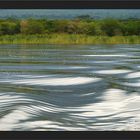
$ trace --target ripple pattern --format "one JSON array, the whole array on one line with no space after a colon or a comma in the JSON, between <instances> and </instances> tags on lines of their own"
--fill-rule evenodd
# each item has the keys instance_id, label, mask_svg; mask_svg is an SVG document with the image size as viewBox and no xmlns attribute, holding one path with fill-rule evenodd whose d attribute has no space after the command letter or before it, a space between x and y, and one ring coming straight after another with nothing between
<instances>
[{"instance_id":1,"label":"ripple pattern","mask_svg":"<svg viewBox=\"0 0 140 140\"><path fill-rule=\"evenodd\" d=\"M140 45L107 45L71 46L43 45L31 45L27 46L23 45L1 45L0 48L0 131L39 131L78 131L82 130L86 131L103 130L140 130L140 71Z\"/></svg>"}]
</instances>

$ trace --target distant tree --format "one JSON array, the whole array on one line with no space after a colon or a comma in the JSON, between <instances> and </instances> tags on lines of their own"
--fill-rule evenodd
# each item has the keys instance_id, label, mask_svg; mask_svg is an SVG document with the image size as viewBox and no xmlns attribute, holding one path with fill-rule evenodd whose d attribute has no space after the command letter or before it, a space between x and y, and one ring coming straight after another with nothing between
<instances>
[{"instance_id":1,"label":"distant tree","mask_svg":"<svg viewBox=\"0 0 140 140\"><path fill-rule=\"evenodd\" d=\"M19 23L6 21L1 23L0 24L0 34L4 34L2 35L9 34L16 34L20 32L20 30Z\"/></svg>"},{"instance_id":2,"label":"distant tree","mask_svg":"<svg viewBox=\"0 0 140 140\"><path fill-rule=\"evenodd\" d=\"M22 34L30 34L55 33L62 33L75 34L79 34L96 35L94 36L103 35L109 36L124 35L126 36L131 35L140 35L140 20L138 19L128 19L122 20L112 19L94 20L89 17L89 15L83 15L78 18L80 19L64 20L57 20L37 19L28 19L20 20L11 18L7 19L0 19L0 35L4 35L9 34L9 35L21 33ZM91 20L86 20L89 19Z\"/></svg>"},{"instance_id":3,"label":"distant tree","mask_svg":"<svg viewBox=\"0 0 140 140\"><path fill-rule=\"evenodd\" d=\"M45 30L49 31L48 32L48 33L52 33L56 32L56 20L46 20L45 26Z\"/></svg>"},{"instance_id":4,"label":"distant tree","mask_svg":"<svg viewBox=\"0 0 140 140\"><path fill-rule=\"evenodd\" d=\"M79 20L81 20L90 21L94 19L89 15L81 15L79 16L78 16L74 19Z\"/></svg>"},{"instance_id":5,"label":"distant tree","mask_svg":"<svg viewBox=\"0 0 140 140\"><path fill-rule=\"evenodd\" d=\"M88 24L90 23L83 21L77 21L73 20L75 21L69 21L66 27L66 32L68 33L70 33L73 34L71 33L76 34L87 34L88 30Z\"/></svg>"},{"instance_id":6,"label":"distant tree","mask_svg":"<svg viewBox=\"0 0 140 140\"><path fill-rule=\"evenodd\" d=\"M22 20L20 23L20 29L21 33L26 34L40 34L45 32L45 28L43 23L37 20L29 19L27 20Z\"/></svg>"},{"instance_id":7,"label":"distant tree","mask_svg":"<svg viewBox=\"0 0 140 140\"><path fill-rule=\"evenodd\" d=\"M65 31L70 34L77 34L78 32L78 26L76 22L72 21L70 21L65 28Z\"/></svg>"},{"instance_id":8,"label":"distant tree","mask_svg":"<svg viewBox=\"0 0 140 140\"><path fill-rule=\"evenodd\" d=\"M67 20L56 20L54 26L54 30L55 32L59 32L63 33L66 32L66 28L69 21Z\"/></svg>"},{"instance_id":9,"label":"distant tree","mask_svg":"<svg viewBox=\"0 0 140 140\"><path fill-rule=\"evenodd\" d=\"M120 35L122 34L120 23L118 20L112 19L106 19L104 20L103 20L101 25L101 29L105 34L109 36Z\"/></svg>"},{"instance_id":10,"label":"distant tree","mask_svg":"<svg viewBox=\"0 0 140 140\"><path fill-rule=\"evenodd\" d=\"M85 34L92 35L96 35L96 26L94 22L92 22L88 24L87 29L87 33Z\"/></svg>"},{"instance_id":11,"label":"distant tree","mask_svg":"<svg viewBox=\"0 0 140 140\"><path fill-rule=\"evenodd\" d=\"M122 25L122 30L124 35L140 35L140 21L132 21L131 20L124 22Z\"/></svg>"}]
</instances>

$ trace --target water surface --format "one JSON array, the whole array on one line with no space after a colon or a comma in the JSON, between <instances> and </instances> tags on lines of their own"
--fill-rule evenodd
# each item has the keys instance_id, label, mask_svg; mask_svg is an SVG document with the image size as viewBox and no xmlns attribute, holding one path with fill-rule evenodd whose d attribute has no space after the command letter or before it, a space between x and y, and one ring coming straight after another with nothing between
<instances>
[{"instance_id":1,"label":"water surface","mask_svg":"<svg viewBox=\"0 0 140 140\"><path fill-rule=\"evenodd\" d=\"M140 9L52 9L54 10L50 9L0 9L0 18L18 18L22 19L27 18L32 18L30 17L37 19L35 18L40 18L57 19L70 19L74 18L78 16L84 15L88 15L93 18L96 19L113 18L118 19L122 19L135 18L140 19Z\"/></svg>"},{"instance_id":2,"label":"water surface","mask_svg":"<svg viewBox=\"0 0 140 140\"><path fill-rule=\"evenodd\" d=\"M25 130L41 130L48 131L55 130L59 131L68 130L126 130L140 130L140 83L140 45L100 45L78 46L44 45L1 45L0 48L0 130L14 130L18 131Z\"/></svg>"}]
</instances>

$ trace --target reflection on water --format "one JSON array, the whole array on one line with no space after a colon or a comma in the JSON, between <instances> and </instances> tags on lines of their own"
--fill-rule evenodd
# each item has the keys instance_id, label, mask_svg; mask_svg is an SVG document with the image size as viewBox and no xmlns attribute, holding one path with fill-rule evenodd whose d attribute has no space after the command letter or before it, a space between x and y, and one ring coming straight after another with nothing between
<instances>
[{"instance_id":1,"label":"reflection on water","mask_svg":"<svg viewBox=\"0 0 140 140\"><path fill-rule=\"evenodd\" d=\"M44 131L57 130L61 131L64 130L140 130L140 95L139 97L140 89L140 45L132 45L96 46L64 46L42 45L1 45L0 48L0 130L46 130Z\"/></svg>"}]
</instances>

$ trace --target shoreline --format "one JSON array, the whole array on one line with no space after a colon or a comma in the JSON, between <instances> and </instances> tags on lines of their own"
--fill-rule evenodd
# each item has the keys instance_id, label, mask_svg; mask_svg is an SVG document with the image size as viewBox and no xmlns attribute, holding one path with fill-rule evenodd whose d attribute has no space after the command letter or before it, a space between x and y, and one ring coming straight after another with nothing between
<instances>
[{"instance_id":1,"label":"shoreline","mask_svg":"<svg viewBox=\"0 0 140 140\"><path fill-rule=\"evenodd\" d=\"M56 33L58 34L45 34L27 35L20 34L14 35L4 35L0 36L0 45L13 44L17 45L20 44L22 45L27 44L27 45L34 44L40 44L57 45L84 45L109 44L140 44L140 36L111 36L113 37L107 36L95 36L80 34L65 34L59 33L61 34Z\"/></svg>"}]
</instances>

